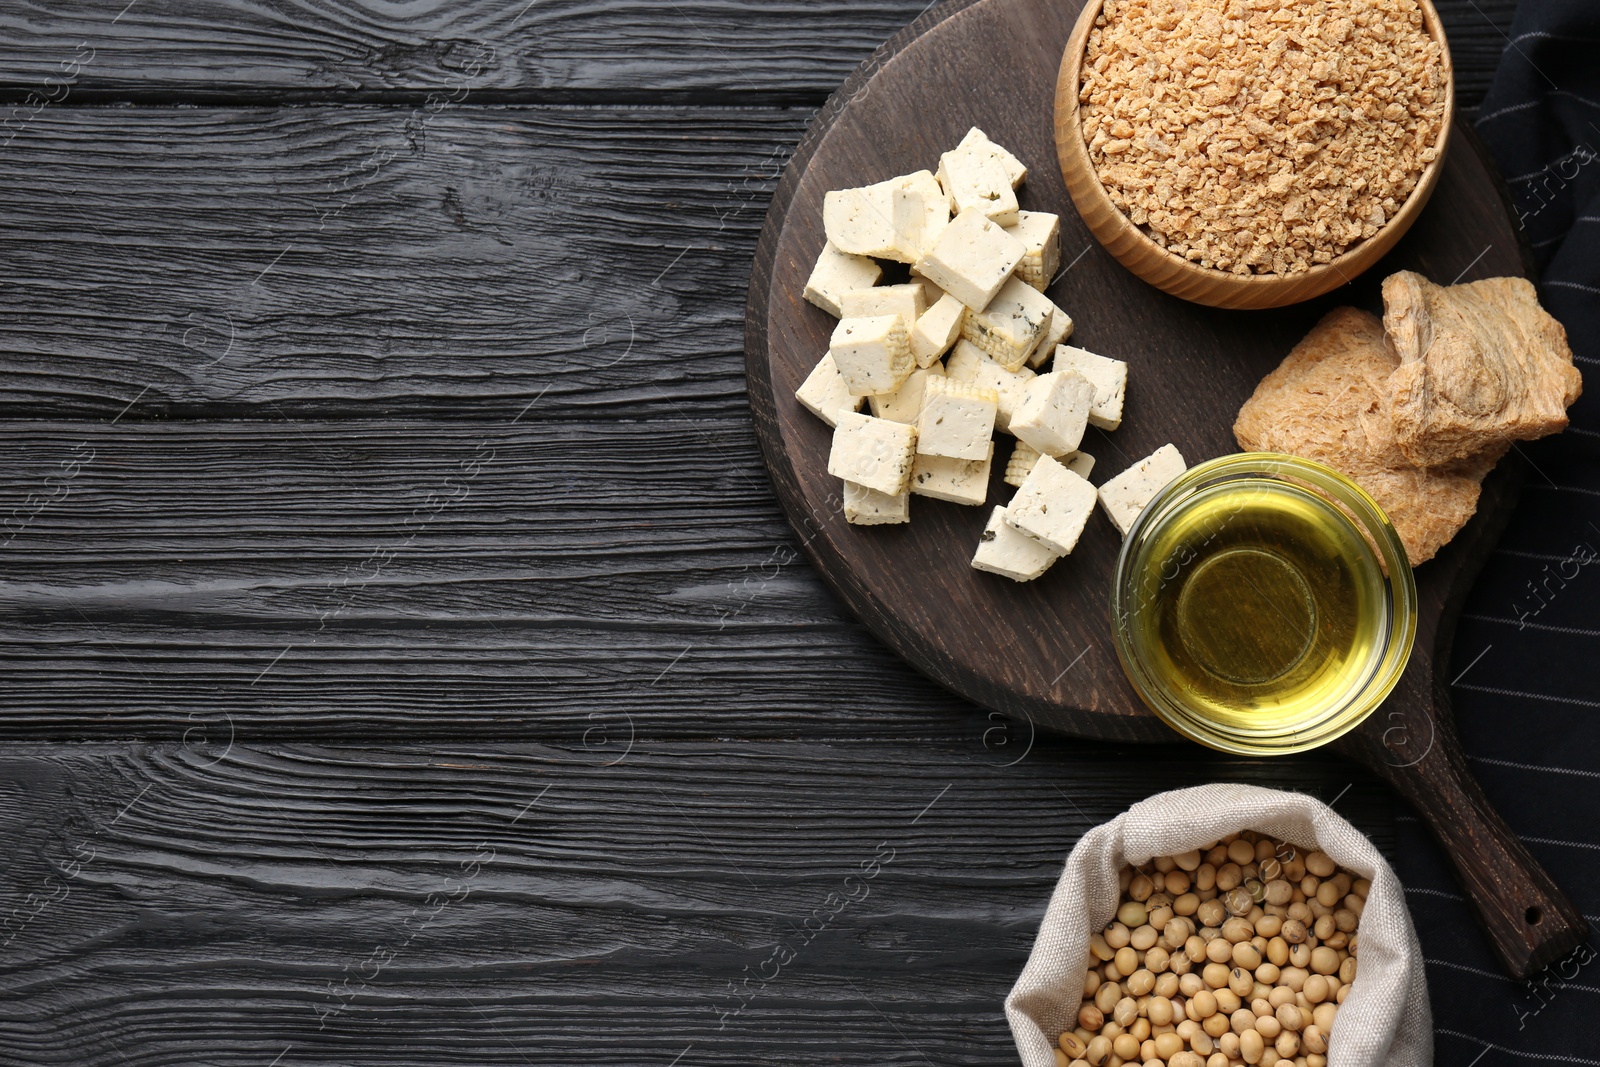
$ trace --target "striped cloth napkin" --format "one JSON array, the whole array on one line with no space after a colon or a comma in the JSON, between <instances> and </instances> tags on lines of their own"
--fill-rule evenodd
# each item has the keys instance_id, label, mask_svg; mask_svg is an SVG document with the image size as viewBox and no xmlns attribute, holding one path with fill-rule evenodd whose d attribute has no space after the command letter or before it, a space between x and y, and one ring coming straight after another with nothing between
<instances>
[{"instance_id":1,"label":"striped cloth napkin","mask_svg":"<svg viewBox=\"0 0 1600 1067\"><path fill-rule=\"evenodd\" d=\"M1600 930L1600 0L1523 0L1475 128L1497 158L1541 268L1541 302L1565 325L1587 389L1565 434L1520 447L1535 468L1510 528L1477 583L1458 628L1451 674L1453 704L1471 766L1501 814L1596 928ZM1505 978L1433 840L1413 817L1401 817L1398 863L1424 951L1435 1017L1437 1062L1456 1067L1600 1062L1600 937L1531 984Z\"/></svg>"}]
</instances>

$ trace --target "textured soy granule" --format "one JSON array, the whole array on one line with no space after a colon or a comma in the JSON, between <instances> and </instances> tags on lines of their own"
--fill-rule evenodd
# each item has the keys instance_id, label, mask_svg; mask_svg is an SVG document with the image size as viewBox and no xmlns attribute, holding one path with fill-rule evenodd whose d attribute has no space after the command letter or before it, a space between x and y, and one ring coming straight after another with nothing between
<instances>
[{"instance_id":1,"label":"textured soy granule","mask_svg":"<svg viewBox=\"0 0 1600 1067\"><path fill-rule=\"evenodd\" d=\"M1294 0L1107 0L1088 40L1080 96L1082 127L1092 163L1113 202L1157 244L1202 266L1243 274L1292 274L1330 261L1373 235L1398 212L1437 153L1449 86L1440 45L1429 36L1417 0L1298 2Z\"/></svg>"}]
</instances>

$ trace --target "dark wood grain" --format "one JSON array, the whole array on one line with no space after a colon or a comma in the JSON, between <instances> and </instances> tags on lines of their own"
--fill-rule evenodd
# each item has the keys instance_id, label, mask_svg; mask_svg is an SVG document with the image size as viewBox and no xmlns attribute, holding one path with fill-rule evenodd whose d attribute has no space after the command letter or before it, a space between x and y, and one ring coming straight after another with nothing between
<instances>
[{"instance_id":1,"label":"dark wood grain","mask_svg":"<svg viewBox=\"0 0 1600 1067\"><path fill-rule=\"evenodd\" d=\"M859 60L923 9L919 0L800 0L777 4L748 0L653 3L635 0L552 0L394 5L344 2L312 6L260 0L158 4L143 0L117 19L120 3L81 12L60 12L14 3L0 18L0 32L7 44L0 84L22 90L43 81L85 42L93 50L75 85L84 95L186 96L354 97L467 87L498 100L617 97L726 95L820 101Z\"/></svg>"},{"instance_id":2,"label":"dark wood grain","mask_svg":"<svg viewBox=\"0 0 1600 1067\"><path fill-rule=\"evenodd\" d=\"M540 421L538 405L517 422L0 423L0 660L0 736L179 735L196 721L229 721L245 736L350 736L381 728L387 737L470 736L577 738L592 725L589 713L647 737L794 736L972 736L989 724L881 648L815 579L772 498L746 418L605 422Z\"/></svg>"},{"instance_id":3,"label":"dark wood grain","mask_svg":"<svg viewBox=\"0 0 1600 1067\"><path fill-rule=\"evenodd\" d=\"M669 1064L692 1045L686 1064L791 1064L795 1062L1006 1064L1016 1057L999 1005L1026 956L1065 852L1081 833L1158 788L1225 778L1284 785L1284 765L1231 761L1182 748L1150 751L1135 778L1120 761L1045 740L1013 767L978 743L890 750L877 743L642 744L621 759L577 746L247 746L194 736L188 745L11 745L0 760L0 831L10 843L0 882L7 922L0 937L0 1062L98 1067L132 1063L287 1064ZM1328 799L1387 850L1393 841L1384 788L1338 761L1309 759L1296 766L1298 787ZM744 1009L733 994L820 906L838 912ZM876 856L884 859L870 880L845 882ZM847 908L826 904L830 893L857 897Z\"/></svg>"},{"instance_id":4,"label":"dark wood grain","mask_svg":"<svg viewBox=\"0 0 1600 1067\"><path fill-rule=\"evenodd\" d=\"M1352 303L1378 310L1377 284L1395 270L1413 269L1441 282L1526 273L1526 253L1492 166L1465 129L1453 136L1434 197L1409 234L1372 270L1323 298L1274 311L1229 312L1181 302L1144 284L1110 258L1069 205L1054 159L1053 85L1081 5L1024 0L979 0L934 23L915 24L890 42L844 88L809 131L780 183L757 254L747 325L748 370L758 435L785 508L819 570L860 619L920 669L974 701L1077 736L1153 740L1167 732L1136 696L1118 664L1106 608L1120 538L1098 512L1074 553L1040 580L1022 585L970 570L969 559L988 512L918 500L910 526L861 529L844 523L826 461L832 433L792 398L826 344L834 320L799 298L807 273L824 243L820 206L825 192L928 167L972 125L979 125L1033 168L1023 206L1061 214L1065 270L1049 294L1075 318L1074 343L1130 363L1129 397L1122 430L1087 443L1108 474L1170 441L1193 463L1237 451L1231 419L1261 379L1332 304ZM1417 570L1420 626L1406 685L1361 728L1365 739L1345 749L1405 784L1454 860L1508 971L1525 978L1575 947L1588 933L1582 917L1489 807L1468 771L1449 721L1445 680L1454 615L1516 500L1508 472L1453 549ZM1399 716L1416 736L1437 718L1432 755L1400 761L1384 742L1396 729L1386 716ZM981 76L986 58L1019 39L1010 78L998 81Z\"/></svg>"},{"instance_id":5,"label":"dark wood grain","mask_svg":"<svg viewBox=\"0 0 1600 1067\"><path fill-rule=\"evenodd\" d=\"M662 94L822 101L878 44L925 10L925 0L842 0L618 2L614 0L537 0L533 4L474 2L289 4L272 0L140 2L119 17L121 2L74 10L33 2L13 2L0 9L0 89L17 98L38 90L87 44L94 56L71 86L75 96L172 99L187 97L360 98L404 91L454 90L463 83L494 100L617 97L660 99ZM1514 0L1446 0L1440 5L1463 76L1463 93L1476 103L1502 47ZM464 78L464 68L488 47L494 49L477 75Z\"/></svg>"},{"instance_id":6,"label":"dark wood grain","mask_svg":"<svg viewBox=\"0 0 1600 1067\"><path fill-rule=\"evenodd\" d=\"M740 308L763 206L806 116L781 109L459 108L432 114L403 106L248 110L63 108L47 112L0 155L0 183L10 205L0 244L6 266L7 313L0 322L0 415L142 419L425 414L509 419L538 399L528 418L744 415Z\"/></svg>"}]
</instances>

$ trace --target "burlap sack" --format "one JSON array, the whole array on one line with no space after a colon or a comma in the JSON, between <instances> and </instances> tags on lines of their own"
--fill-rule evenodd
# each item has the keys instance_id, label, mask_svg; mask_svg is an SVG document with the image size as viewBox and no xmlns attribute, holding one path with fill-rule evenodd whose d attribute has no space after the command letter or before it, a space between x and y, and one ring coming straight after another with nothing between
<instances>
[{"instance_id":1,"label":"burlap sack","mask_svg":"<svg viewBox=\"0 0 1600 1067\"><path fill-rule=\"evenodd\" d=\"M1074 1025L1082 994L1090 936L1113 920L1119 901L1119 868L1198 848L1234 832L1250 828L1308 850L1319 848L1341 866L1372 881L1359 926L1360 944L1358 973L1329 1038L1328 1067L1427 1067L1433 1063L1432 1022L1421 951L1398 879L1371 842L1323 803L1306 795L1235 784L1217 784L1160 794L1133 806L1125 814L1088 832L1073 849L1052 896L1028 962L1005 1002L1006 1012L1024 1067L1054 1067L1054 1047L1060 1034Z\"/></svg>"}]
</instances>

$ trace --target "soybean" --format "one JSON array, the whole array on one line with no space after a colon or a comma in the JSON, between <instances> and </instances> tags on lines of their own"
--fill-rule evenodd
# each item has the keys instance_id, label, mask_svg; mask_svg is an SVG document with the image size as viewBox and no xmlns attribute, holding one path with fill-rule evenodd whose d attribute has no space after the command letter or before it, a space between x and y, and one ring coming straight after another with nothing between
<instances>
[{"instance_id":1,"label":"soybean","mask_svg":"<svg viewBox=\"0 0 1600 1067\"><path fill-rule=\"evenodd\" d=\"M1122 893L1114 921L1091 937L1077 1030L1060 1035L1054 1067L1107 1067L1118 1062L1140 1067L1327 1067L1328 1034L1357 974L1358 928L1371 884L1342 870L1322 852L1301 853L1296 847L1249 830L1179 856L1157 857L1140 869L1125 869L1118 875Z\"/></svg>"},{"instance_id":2,"label":"soybean","mask_svg":"<svg viewBox=\"0 0 1600 1067\"><path fill-rule=\"evenodd\" d=\"M1147 910L1144 903L1134 900L1129 900L1120 906L1117 913L1117 920L1131 930L1144 924L1146 920Z\"/></svg>"}]
</instances>

